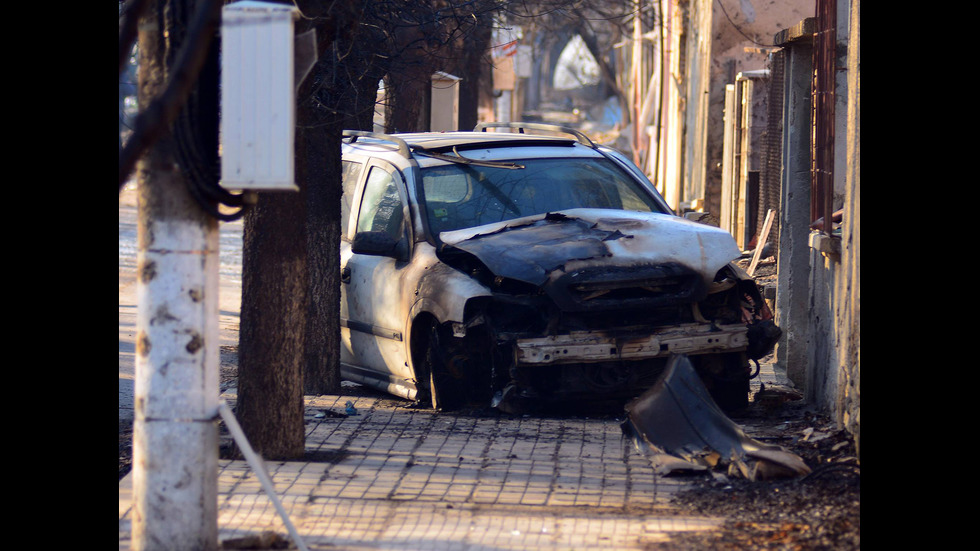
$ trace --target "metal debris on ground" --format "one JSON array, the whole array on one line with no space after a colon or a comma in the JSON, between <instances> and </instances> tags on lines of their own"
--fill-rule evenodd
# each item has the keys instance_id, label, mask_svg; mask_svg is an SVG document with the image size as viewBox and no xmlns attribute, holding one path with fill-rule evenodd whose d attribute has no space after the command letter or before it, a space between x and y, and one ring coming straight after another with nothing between
<instances>
[{"instance_id":1,"label":"metal debris on ground","mask_svg":"<svg viewBox=\"0 0 980 551\"><path fill-rule=\"evenodd\" d=\"M742 429L725 415L713 400L686 355L678 355L671 358L666 369L654 386L626 406L627 418L623 423L624 432L632 437L637 448L648 457L659 474L705 471L727 468L728 476L740 475L749 480L762 480L807 475L811 470L800 457L779 446L763 444L747 436Z\"/></svg>"},{"instance_id":2,"label":"metal debris on ground","mask_svg":"<svg viewBox=\"0 0 980 551\"><path fill-rule=\"evenodd\" d=\"M767 411L777 409L786 404L801 403L804 397L802 393L793 388L779 385L760 383L760 389L754 394L754 402L759 405L762 409Z\"/></svg>"}]
</instances>

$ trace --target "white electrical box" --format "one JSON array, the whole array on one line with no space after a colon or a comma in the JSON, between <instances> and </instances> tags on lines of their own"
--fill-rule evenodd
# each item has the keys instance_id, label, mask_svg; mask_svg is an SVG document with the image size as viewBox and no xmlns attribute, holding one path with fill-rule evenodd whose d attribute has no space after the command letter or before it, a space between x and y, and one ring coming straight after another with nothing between
<instances>
[{"instance_id":1,"label":"white electrical box","mask_svg":"<svg viewBox=\"0 0 980 551\"><path fill-rule=\"evenodd\" d=\"M434 132L457 131L458 127L460 78L443 72L437 72L431 76L430 131Z\"/></svg>"},{"instance_id":2,"label":"white electrical box","mask_svg":"<svg viewBox=\"0 0 980 551\"><path fill-rule=\"evenodd\" d=\"M223 6L221 32L221 185L228 190L268 191L273 190L297 190L294 175L295 92L294 83L294 18L299 14L294 6L258 1L242 1Z\"/></svg>"}]
</instances>

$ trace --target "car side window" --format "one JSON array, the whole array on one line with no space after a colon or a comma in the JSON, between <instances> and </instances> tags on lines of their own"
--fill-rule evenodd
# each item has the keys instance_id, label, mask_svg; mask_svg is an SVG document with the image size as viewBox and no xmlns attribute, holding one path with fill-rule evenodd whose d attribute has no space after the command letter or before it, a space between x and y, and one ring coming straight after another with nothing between
<instances>
[{"instance_id":1,"label":"car side window","mask_svg":"<svg viewBox=\"0 0 980 551\"><path fill-rule=\"evenodd\" d=\"M341 234L342 238L346 237L349 224L351 209L351 204L357 184L363 168L363 164L353 161L342 161L342 186L341 209Z\"/></svg>"},{"instance_id":2,"label":"car side window","mask_svg":"<svg viewBox=\"0 0 980 551\"><path fill-rule=\"evenodd\" d=\"M396 241L402 238L404 234L404 223L403 206L394 177L384 170L376 166L370 169L364 190L358 217L357 232L369 231L384 232L390 235Z\"/></svg>"}]
</instances>

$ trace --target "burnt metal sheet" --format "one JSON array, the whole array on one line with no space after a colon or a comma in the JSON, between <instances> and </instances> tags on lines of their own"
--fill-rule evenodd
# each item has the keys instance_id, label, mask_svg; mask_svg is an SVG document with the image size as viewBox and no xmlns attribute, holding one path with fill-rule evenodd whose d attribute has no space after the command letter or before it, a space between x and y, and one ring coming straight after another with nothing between
<instances>
[{"instance_id":1,"label":"burnt metal sheet","mask_svg":"<svg viewBox=\"0 0 980 551\"><path fill-rule=\"evenodd\" d=\"M477 236L453 245L479 258L494 274L538 285L545 284L549 273L571 260L610 256L610 252L604 243L606 239L623 236L617 232L598 229L586 221L553 214L529 224L515 227L508 227L496 232Z\"/></svg>"},{"instance_id":2,"label":"burnt metal sheet","mask_svg":"<svg viewBox=\"0 0 980 551\"><path fill-rule=\"evenodd\" d=\"M623 431L632 437L638 449L648 457L659 474L668 474L676 472L705 471L727 467L730 474L740 474L747 479L756 480L800 476L810 473L810 469L801 458L779 446L763 444L747 436L740 427L724 414L713 400L686 356L678 355L671 358L663 374L649 390L626 406L627 418L623 423Z\"/></svg>"},{"instance_id":3,"label":"burnt metal sheet","mask_svg":"<svg viewBox=\"0 0 980 551\"><path fill-rule=\"evenodd\" d=\"M564 211L531 216L480 227L441 233L440 237L446 248L462 250L476 257L495 275L519 280L539 286L563 273L593 267L624 267L673 263L688 267L698 273L706 283L713 279L717 271L741 254L728 232L665 214L595 209L569 209Z\"/></svg>"}]
</instances>

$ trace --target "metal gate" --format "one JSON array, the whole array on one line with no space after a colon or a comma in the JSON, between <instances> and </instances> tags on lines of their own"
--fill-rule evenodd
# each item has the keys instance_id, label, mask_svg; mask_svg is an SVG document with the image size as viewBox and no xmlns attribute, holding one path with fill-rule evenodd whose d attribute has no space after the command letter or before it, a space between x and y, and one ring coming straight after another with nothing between
<instances>
[{"instance_id":1,"label":"metal gate","mask_svg":"<svg viewBox=\"0 0 980 551\"><path fill-rule=\"evenodd\" d=\"M773 222L767 240L772 251L778 251L779 235L779 210L781 198L782 140L783 122L782 118L785 64L786 53L781 49L771 55L766 129L763 145L762 160L757 213L757 220L764 221L769 209L774 212ZM758 241L761 227L761 221L756 230L755 237Z\"/></svg>"}]
</instances>

